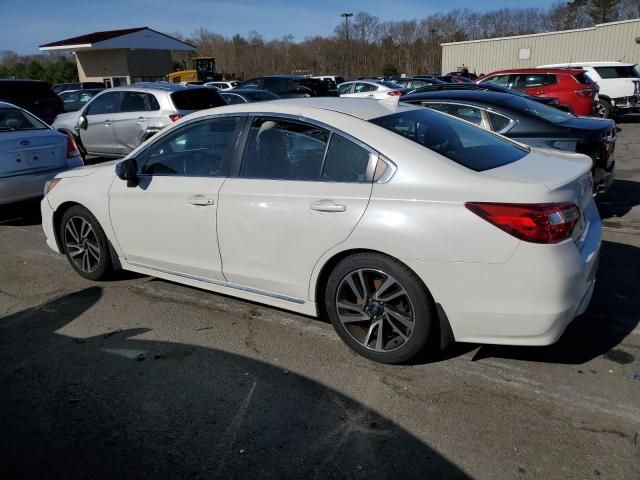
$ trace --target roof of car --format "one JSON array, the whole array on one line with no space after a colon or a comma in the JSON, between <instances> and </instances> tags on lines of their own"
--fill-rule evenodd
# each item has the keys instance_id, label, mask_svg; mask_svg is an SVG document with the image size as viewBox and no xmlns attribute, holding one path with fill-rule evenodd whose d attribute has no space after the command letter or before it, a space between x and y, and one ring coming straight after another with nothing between
<instances>
[{"instance_id":1,"label":"roof of car","mask_svg":"<svg viewBox=\"0 0 640 480\"><path fill-rule=\"evenodd\" d=\"M0 82L5 82L24 83L28 82L37 83L43 83L48 84L48 82L40 80L28 79L21 79L7 78L3 78L5 79L0 79Z\"/></svg>"},{"instance_id":2,"label":"roof of car","mask_svg":"<svg viewBox=\"0 0 640 480\"><path fill-rule=\"evenodd\" d=\"M204 88L208 88L204 85L197 85L180 83L160 82L138 82L128 86L115 87L108 90L129 90L133 88L136 89L146 89L167 91L171 92L197 88L201 89Z\"/></svg>"},{"instance_id":3,"label":"roof of car","mask_svg":"<svg viewBox=\"0 0 640 480\"><path fill-rule=\"evenodd\" d=\"M575 68L580 68L583 66L598 67L603 66L611 66L628 67L637 65L632 63L626 63L614 61L607 62L603 61L592 62L588 61L573 61L569 63L565 63L553 64L538 67L539 69L546 68L565 68L568 66L572 66Z\"/></svg>"},{"instance_id":4,"label":"roof of car","mask_svg":"<svg viewBox=\"0 0 640 480\"><path fill-rule=\"evenodd\" d=\"M514 96L508 93L478 90L434 90L436 91L422 92L407 95L402 97L402 101L418 100L437 99L461 100L472 101L485 104L496 104L513 98Z\"/></svg>"},{"instance_id":5,"label":"roof of car","mask_svg":"<svg viewBox=\"0 0 640 480\"><path fill-rule=\"evenodd\" d=\"M489 73L485 77L492 75L498 74L509 73L538 73L545 72L543 73L562 74L567 74L576 75L584 72L584 70L579 68L524 68L522 69L512 69L500 70Z\"/></svg>"},{"instance_id":6,"label":"roof of car","mask_svg":"<svg viewBox=\"0 0 640 480\"><path fill-rule=\"evenodd\" d=\"M238 112L277 113L280 106L289 111L294 107L297 114L311 113L315 110L327 110L352 116L366 121L383 116L423 108L417 106L384 100L353 98L327 97L312 97L310 98L294 98L244 104L224 106L215 108L216 113ZM189 117L210 115L208 110L192 113ZM393 101L399 97L393 97Z\"/></svg>"}]
</instances>

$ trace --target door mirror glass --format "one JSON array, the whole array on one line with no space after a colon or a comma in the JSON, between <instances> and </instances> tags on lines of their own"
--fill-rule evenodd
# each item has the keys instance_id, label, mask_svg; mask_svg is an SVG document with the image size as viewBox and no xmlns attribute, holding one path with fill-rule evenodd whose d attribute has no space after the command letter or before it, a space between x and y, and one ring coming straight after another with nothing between
<instances>
[{"instance_id":1,"label":"door mirror glass","mask_svg":"<svg viewBox=\"0 0 640 480\"><path fill-rule=\"evenodd\" d=\"M138 175L138 167L135 158L131 158L121 162L116 165L115 171L117 176L122 180L127 180L127 186L132 187L137 185Z\"/></svg>"},{"instance_id":2,"label":"door mirror glass","mask_svg":"<svg viewBox=\"0 0 640 480\"><path fill-rule=\"evenodd\" d=\"M80 129L86 129L87 127L87 120L86 116L82 115L78 118L78 120L77 127Z\"/></svg>"}]
</instances>

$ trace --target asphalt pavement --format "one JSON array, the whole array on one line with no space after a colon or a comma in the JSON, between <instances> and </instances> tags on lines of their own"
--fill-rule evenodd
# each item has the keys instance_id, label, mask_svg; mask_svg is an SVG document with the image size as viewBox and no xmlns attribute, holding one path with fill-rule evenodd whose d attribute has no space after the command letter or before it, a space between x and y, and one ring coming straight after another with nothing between
<instances>
[{"instance_id":1,"label":"asphalt pavement","mask_svg":"<svg viewBox=\"0 0 640 480\"><path fill-rule=\"evenodd\" d=\"M127 273L110 282L88 282L75 274L64 258L46 248L36 204L26 204L0 209L0 463L4 478L177 479L181 478L278 479L291 478L400 479L640 479L640 118L640 114L620 122L616 154L619 175L610 192L598 200L606 228L595 296L586 314L576 320L557 344L545 348L504 347L461 344L438 356L428 355L411 365L388 366L372 363L350 352L326 322L152 278Z\"/></svg>"}]
</instances>

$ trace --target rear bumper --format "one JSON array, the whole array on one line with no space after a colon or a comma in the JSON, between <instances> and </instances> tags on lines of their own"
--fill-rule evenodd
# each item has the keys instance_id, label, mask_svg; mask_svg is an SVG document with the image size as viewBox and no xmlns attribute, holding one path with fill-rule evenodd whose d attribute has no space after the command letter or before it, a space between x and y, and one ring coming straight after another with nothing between
<instances>
[{"instance_id":1,"label":"rear bumper","mask_svg":"<svg viewBox=\"0 0 640 480\"><path fill-rule=\"evenodd\" d=\"M61 169L57 169L8 177L4 178L0 178L0 205L7 204L30 199L42 197L45 183L59 173L82 165L82 160L77 164L72 164Z\"/></svg>"},{"instance_id":2,"label":"rear bumper","mask_svg":"<svg viewBox=\"0 0 640 480\"><path fill-rule=\"evenodd\" d=\"M572 240L554 245L543 245L521 242L508 262L500 264L490 264L455 262L432 262L424 261L408 262L429 288L435 300L444 309L456 341L477 343L539 346L552 344L557 341L571 321L586 310L594 290L601 239L601 222L594 203L592 201L585 214L590 223L585 237L579 248Z\"/></svg>"},{"instance_id":3,"label":"rear bumper","mask_svg":"<svg viewBox=\"0 0 640 480\"><path fill-rule=\"evenodd\" d=\"M607 168L598 168L594 169L593 173L594 187L594 194L598 194L606 192L609 188L615 179L616 166L615 161Z\"/></svg>"}]
</instances>

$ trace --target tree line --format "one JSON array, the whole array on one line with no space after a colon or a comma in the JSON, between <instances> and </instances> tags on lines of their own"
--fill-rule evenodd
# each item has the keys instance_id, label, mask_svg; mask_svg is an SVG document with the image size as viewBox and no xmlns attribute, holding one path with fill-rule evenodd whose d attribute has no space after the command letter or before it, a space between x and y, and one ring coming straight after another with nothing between
<instances>
[{"instance_id":1,"label":"tree line","mask_svg":"<svg viewBox=\"0 0 640 480\"><path fill-rule=\"evenodd\" d=\"M536 33L551 31L589 27L599 23L640 18L640 0L575 0L559 3L547 9L533 8L504 8L480 13L469 9L457 9L416 19L397 21L384 21L366 12L355 13L349 20L348 29L345 21L338 21L332 35L309 37L297 42L291 34L275 39L267 40L257 31L226 37L203 27L188 35L178 32L168 34L197 46L197 56L216 56L218 71L240 78L248 78L264 74L287 73L327 74L357 76L401 73L412 74L440 73L442 43ZM75 62L72 57L59 54L23 56L4 51L0 56L0 78L12 77L41 79L54 83L78 80ZM190 67L189 54L175 53L174 68Z\"/></svg>"}]
</instances>

